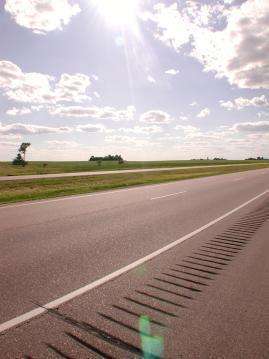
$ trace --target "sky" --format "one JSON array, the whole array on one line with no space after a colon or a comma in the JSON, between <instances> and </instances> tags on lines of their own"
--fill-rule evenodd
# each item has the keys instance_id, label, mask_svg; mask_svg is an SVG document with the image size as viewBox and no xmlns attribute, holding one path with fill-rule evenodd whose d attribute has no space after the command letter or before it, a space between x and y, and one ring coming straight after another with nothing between
<instances>
[{"instance_id":1,"label":"sky","mask_svg":"<svg viewBox=\"0 0 269 359\"><path fill-rule=\"evenodd\" d=\"M269 0L263 0L156 0L0 0L0 161L13 159L21 142L31 142L28 152L28 160L86 160L92 155L121 154L126 160L164 160L223 157L229 159L240 159L259 156L269 157Z\"/></svg>"}]
</instances>

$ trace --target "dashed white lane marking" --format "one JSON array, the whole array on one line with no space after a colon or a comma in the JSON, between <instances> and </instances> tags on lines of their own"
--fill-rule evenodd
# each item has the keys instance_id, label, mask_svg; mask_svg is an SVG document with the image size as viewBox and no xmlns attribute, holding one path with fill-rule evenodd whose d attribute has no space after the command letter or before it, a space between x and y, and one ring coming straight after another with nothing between
<instances>
[{"instance_id":1,"label":"dashed white lane marking","mask_svg":"<svg viewBox=\"0 0 269 359\"><path fill-rule=\"evenodd\" d=\"M99 279L82 287L67 294L57 299L46 304L41 308L37 308L30 311L12 319L1 324L0 325L0 333L1 333L35 317L44 313L49 309L55 308L62 304L75 298L99 286L104 284L113 279L125 273L163 253L171 249L186 240L191 238L197 234L208 228L251 203L261 197L268 193L269 193L269 189L264 192L258 195L237 207L233 209L203 226L186 235L146 256Z\"/></svg>"},{"instance_id":2,"label":"dashed white lane marking","mask_svg":"<svg viewBox=\"0 0 269 359\"><path fill-rule=\"evenodd\" d=\"M139 190L144 186L139 186L137 187L114 190L101 192L84 194L79 195L69 196L59 198L44 200L25 203L13 204L0 206L0 210L3 209L8 209L21 207L37 205L42 204L48 204L56 202L67 201L84 198L91 197L105 196L108 195L113 194L117 194L123 192L127 192L132 191ZM150 185L152 189L153 188L171 184L172 182L165 183Z\"/></svg>"},{"instance_id":3,"label":"dashed white lane marking","mask_svg":"<svg viewBox=\"0 0 269 359\"><path fill-rule=\"evenodd\" d=\"M90 197L101 196L120 193L122 192L133 191L141 189L143 187L147 187L145 186L137 186L137 187L122 189L117 189L109 191L100 192L69 196L58 198L44 200L38 201L38 200L31 202L15 204L0 205L0 210L5 208L5 210L14 208L44 204L48 204L56 202L67 201L84 198ZM172 181L174 182L162 183L158 184L150 185L151 188L157 187L165 185L170 185L174 183L179 181ZM226 165L219 165L219 167L222 166L228 166ZM263 174L268 174L268 172L264 172ZM207 180L207 177L202 178ZM219 181L214 181L214 183L218 182Z\"/></svg>"},{"instance_id":4,"label":"dashed white lane marking","mask_svg":"<svg viewBox=\"0 0 269 359\"><path fill-rule=\"evenodd\" d=\"M161 199L164 198L172 196L174 196L188 192L186 191L180 191L182 192L178 192L165 195L151 198L151 200Z\"/></svg>"}]
</instances>

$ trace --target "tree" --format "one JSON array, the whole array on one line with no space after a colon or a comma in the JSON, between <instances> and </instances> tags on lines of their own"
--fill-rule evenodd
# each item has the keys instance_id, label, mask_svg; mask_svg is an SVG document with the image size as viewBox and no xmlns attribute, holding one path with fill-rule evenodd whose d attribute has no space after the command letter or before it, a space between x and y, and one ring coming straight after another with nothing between
<instances>
[{"instance_id":1,"label":"tree","mask_svg":"<svg viewBox=\"0 0 269 359\"><path fill-rule=\"evenodd\" d=\"M121 155L119 155L118 158L118 162L119 164L123 164L124 162L124 161Z\"/></svg>"},{"instance_id":2,"label":"tree","mask_svg":"<svg viewBox=\"0 0 269 359\"><path fill-rule=\"evenodd\" d=\"M25 160L23 159L21 154L19 152L12 162L13 165L18 165L25 166L26 164Z\"/></svg>"},{"instance_id":3,"label":"tree","mask_svg":"<svg viewBox=\"0 0 269 359\"><path fill-rule=\"evenodd\" d=\"M110 155L109 153L109 155L101 157L90 156L89 161L118 161L119 163L123 163L124 161L121 155Z\"/></svg>"},{"instance_id":4,"label":"tree","mask_svg":"<svg viewBox=\"0 0 269 359\"><path fill-rule=\"evenodd\" d=\"M12 164L15 165L20 165L24 166L28 163L25 161L26 153L27 148L32 144L28 143L22 143L19 148L18 151L18 153L16 157L13 161Z\"/></svg>"},{"instance_id":5,"label":"tree","mask_svg":"<svg viewBox=\"0 0 269 359\"><path fill-rule=\"evenodd\" d=\"M29 143L22 143L20 146L19 150L17 151L23 155L23 159L25 162L26 152L27 148L32 144Z\"/></svg>"}]
</instances>

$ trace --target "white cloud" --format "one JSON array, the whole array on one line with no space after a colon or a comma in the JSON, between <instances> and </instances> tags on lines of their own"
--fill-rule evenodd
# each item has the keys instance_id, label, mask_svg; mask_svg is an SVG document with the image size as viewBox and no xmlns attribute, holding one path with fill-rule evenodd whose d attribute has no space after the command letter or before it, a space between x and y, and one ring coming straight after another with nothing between
<instances>
[{"instance_id":1,"label":"white cloud","mask_svg":"<svg viewBox=\"0 0 269 359\"><path fill-rule=\"evenodd\" d=\"M166 6L165 4L160 3L154 6L154 14L148 14L148 19L156 23L157 27L157 31L154 34L156 38L164 42L169 46L176 48L180 48L181 46L189 41L190 34L189 25L189 20L188 22L182 17L178 11L178 7L176 3L175 3L170 6Z\"/></svg>"},{"instance_id":2,"label":"white cloud","mask_svg":"<svg viewBox=\"0 0 269 359\"><path fill-rule=\"evenodd\" d=\"M41 104L54 104L65 101L71 102L80 102L89 98L86 94L86 92L91 83L90 82L89 76L79 73L72 75L66 74L62 74L58 84L55 78L46 74L36 73L25 73L15 64L9 61L0 61L0 90L2 89L3 93L11 100L24 103Z\"/></svg>"},{"instance_id":3,"label":"white cloud","mask_svg":"<svg viewBox=\"0 0 269 359\"><path fill-rule=\"evenodd\" d=\"M5 147L9 148L18 147L18 143L17 143L10 141L2 141L1 139L0 143L0 147L4 147L5 149Z\"/></svg>"},{"instance_id":4,"label":"white cloud","mask_svg":"<svg viewBox=\"0 0 269 359\"><path fill-rule=\"evenodd\" d=\"M258 118L261 119L267 119L265 120L269 119L269 112L263 111L262 112L258 112L257 115Z\"/></svg>"},{"instance_id":5,"label":"white cloud","mask_svg":"<svg viewBox=\"0 0 269 359\"><path fill-rule=\"evenodd\" d=\"M123 110L118 110L112 107L100 107L94 106L90 107L76 106L59 106L54 108L50 109L50 114L64 117L83 118L105 119L109 119L115 121L125 121L132 120L134 116L135 110L134 106L129 106Z\"/></svg>"},{"instance_id":6,"label":"white cloud","mask_svg":"<svg viewBox=\"0 0 269 359\"><path fill-rule=\"evenodd\" d=\"M63 26L68 24L73 16L77 15L81 11L78 4L71 5L69 0L6 0L5 9L16 23L21 26L30 29L36 33L46 34L48 32L55 30L62 30Z\"/></svg>"},{"instance_id":7,"label":"white cloud","mask_svg":"<svg viewBox=\"0 0 269 359\"><path fill-rule=\"evenodd\" d=\"M269 121L258 121L256 122L244 122L235 124L232 128L234 130L238 132L255 133L269 133Z\"/></svg>"},{"instance_id":8,"label":"white cloud","mask_svg":"<svg viewBox=\"0 0 269 359\"><path fill-rule=\"evenodd\" d=\"M188 119L188 117L184 115L180 115L182 116L179 116L179 119L183 121L187 121Z\"/></svg>"},{"instance_id":9,"label":"white cloud","mask_svg":"<svg viewBox=\"0 0 269 359\"><path fill-rule=\"evenodd\" d=\"M61 75L60 81L57 83L55 91L57 101L80 102L81 102L90 98L85 94L87 89L91 84L89 76L82 74L78 73L73 75L65 74Z\"/></svg>"},{"instance_id":10,"label":"white cloud","mask_svg":"<svg viewBox=\"0 0 269 359\"><path fill-rule=\"evenodd\" d=\"M79 147L81 145L77 142L73 141L55 140L48 140L50 141L46 141L48 145L49 148L52 148L56 150L62 149L66 149L75 148Z\"/></svg>"},{"instance_id":11,"label":"white cloud","mask_svg":"<svg viewBox=\"0 0 269 359\"><path fill-rule=\"evenodd\" d=\"M44 106L42 105L32 105L31 107L31 111L37 111L37 112L42 110L43 108L44 110Z\"/></svg>"},{"instance_id":12,"label":"white cloud","mask_svg":"<svg viewBox=\"0 0 269 359\"><path fill-rule=\"evenodd\" d=\"M11 134L12 135L29 135L38 134L57 133L61 133L70 132L72 129L68 127L56 127L42 126L30 124L16 123L11 124L7 125L2 125L0 122L0 134L7 135Z\"/></svg>"},{"instance_id":13,"label":"white cloud","mask_svg":"<svg viewBox=\"0 0 269 359\"><path fill-rule=\"evenodd\" d=\"M203 109L198 113L197 117L200 118L204 118L210 115L210 110L209 108L205 108Z\"/></svg>"},{"instance_id":14,"label":"white cloud","mask_svg":"<svg viewBox=\"0 0 269 359\"><path fill-rule=\"evenodd\" d=\"M93 80L98 81L99 79L99 77L97 75L93 74L92 76Z\"/></svg>"},{"instance_id":15,"label":"white cloud","mask_svg":"<svg viewBox=\"0 0 269 359\"><path fill-rule=\"evenodd\" d=\"M198 105L199 104L195 101L191 103L190 102L190 106L192 106L193 107Z\"/></svg>"},{"instance_id":16,"label":"white cloud","mask_svg":"<svg viewBox=\"0 0 269 359\"><path fill-rule=\"evenodd\" d=\"M23 79L24 75L20 68L15 64L9 61L0 61L0 87L5 88L11 88L16 87L18 82L19 82Z\"/></svg>"},{"instance_id":17,"label":"white cloud","mask_svg":"<svg viewBox=\"0 0 269 359\"><path fill-rule=\"evenodd\" d=\"M93 92L93 93L95 97L99 99L101 97L99 93L96 91Z\"/></svg>"},{"instance_id":18,"label":"white cloud","mask_svg":"<svg viewBox=\"0 0 269 359\"><path fill-rule=\"evenodd\" d=\"M165 112L158 110L152 110L142 114L140 117L140 121L145 123L152 124L165 124L169 123L173 120L170 116L170 115Z\"/></svg>"},{"instance_id":19,"label":"white cloud","mask_svg":"<svg viewBox=\"0 0 269 359\"><path fill-rule=\"evenodd\" d=\"M155 78L150 75L148 75L147 78L148 82L153 83L155 84L156 82Z\"/></svg>"},{"instance_id":20,"label":"white cloud","mask_svg":"<svg viewBox=\"0 0 269 359\"><path fill-rule=\"evenodd\" d=\"M99 124L95 125L91 124L88 124L84 125L79 125L76 127L77 131L81 132L94 133L104 132L106 128L103 125Z\"/></svg>"},{"instance_id":21,"label":"white cloud","mask_svg":"<svg viewBox=\"0 0 269 359\"><path fill-rule=\"evenodd\" d=\"M151 126L135 126L132 128L120 128L116 131L121 132L127 133L144 134L151 134L160 133L163 131L161 127L159 126L153 125Z\"/></svg>"},{"instance_id":22,"label":"white cloud","mask_svg":"<svg viewBox=\"0 0 269 359\"><path fill-rule=\"evenodd\" d=\"M19 134L15 134L1 133L1 130L0 133L0 139L3 140L9 140L7 141L12 140L10 141L21 139L22 136ZM0 130L2 125L0 121Z\"/></svg>"},{"instance_id":23,"label":"white cloud","mask_svg":"<svg viewBox=\"0 0 269 359\"><path fill-rule=\"evenodd\" d=\"M179 150L182 156L186 156L189 158L206 158L207 156L210 158L216 157L233 158L244 158L252 156L263 155L269 154L268 149L269 134L268 130L269 120L267 124L256 123L249 128L249 123L237 124L231 127L225 126L226 127L221 126L213 130L205 131L196 127L188 125L177 125L175 128L176 137L167 139L163 136L165 142L173 140L169 146L174 148L175 151Z\"/></svg>"},{"instance_id":24,"label":"white cloud","mask_svg":"<svg viewBox=\"0 0 269 359\"><path fill-rule=\"evenodd\" d=\"M228 102L222 101L220 101L220 106L221 106L229 110L235 109L239 110L244 108L247 107L269 107L269 102L265 95L261 95L260 97L254 97L251 99L240 97L232 101L226 101Z\"/></svg>"},{"instance_id":25,"label":"white cloud","mask_svg":"<svg viewBox=\"0 0 269 359\"><path fill-rule=\"evenodd\" d=\"M254 89L263 88L269 89L269 59L268 55L269 41L269 0L249 0L232 7L220 2L210 5L194 1L188 1L180 6L175 3L171 5L159 4L154 7L154 13L149 15L147 19L154 22L157 28L154 35L168 46L172 47L178 52L182 51L183 45L190 44L192 49L190 54L202 63L206 71L214 71L219 78L226 77L230 83L242 88L250 88Z\"/></svg>"},{"instance_id":26,"label":"white cloud","mask_svg":"<svg viewBox=\"0 0 269 359\"><path fill-rule=\"evenodd\" d=\"M23 115L30 114L32 112L30 108L23 107L21 108L16 108L14 107L6 111L6 114L10 116Z\"/></svg>"},{"instance_id":27,"label":"white cloud","mask_svg":"<svg viewBox=\"0 0 269 359\"><path fill-rule=\"evenodd\" d=\"M17 82L17 85L12 84L9 90L5 92L7 97L12 100L19 102L28 103L47 103L56 101L54 94L51 87L51 83L54 79L49 76L44 74L38 73L28 73L23 76L21 81Z\"/></svg>"},{"instance_id":28,"label":"white cloud","mask_svg":"<svg viewBox=\"0 0 269 359\"><path fill-rule=\"evenodd\" d=\"M110 143L114 143L118 145L131 145L141 147L150 145L150 142L146 140L142 139L137 139L139 138L129 136L121 135L111 135L105 137L105 141Z\"/></svg>"},{"instance_id":29,"label":"white cloud","mask_svg":"<svg viewBox=\"0 0 269 359\"><path fill-rule=\"evenodd\" d=\"M183 135L181 134L177 138L177 144L174 146L183 153L186 152L190 158L206 158L207 156L210 158L217 157L234 158L234 155L243 158L249 156L249 149L259 152L258 149L257 143L255 143L256 139L250 138L248 134L239 133L232 128L222 128L220 127L210 131L205 131L193 126L186 126L178 125L175 129L183 131Z\"/></svg>"},{"instance_id":30,"label":"white cloud","mask_svg":"<svg viewBox=\"0 0 269 359\"><path fill-rule=\"evenodd\" d=\"M121 142L122 143L130 143L132 142L134 138L130 136L120 135L110 135L105 137L105 141L115 143Z\"/></svg>"},{"instance_id":31,"label":"white cloud","mask_svg":"<svg viewBox=\"0 0 269 359\"><path fill-rule=\"evenodd\" d=\"M51 82L53 78L47 75L38 73L23 73L21 69L15 64L9 61L0 61L0 87L9 99L15 100L21 102L30 102L35 103L37 102L42 103L50 101L53 99L53 94L51 88Z\"/></svg>"},{"instance_id":32,"label":"white cloud","mask_svg":"<svg viewBox=\"0 0 269 359\"><path fill-rule=\"evenodd\" d=\"M231 101L225 101L221 100L220 102L220 106L225 108L230 111L231 110L235 108L235 106L233 102Z\"/></svg>"},{"instance_id":33,"label":"white cloud","mask_svg":"<svg viewBox=\"0 0 269 359\"><path fill-rule=\"evenodd\" d=\"M166 69L165 74L168 74L174 76L178 74L179 72L179 70L173 69L168 69L170 70L167 70Z\"/></svg>"},{"instance_id":34,"label":"white cloud","mask_svg":"<svg viewBox=\"0 0 269 359\"><path fill-rule=\"evenodd\" d=\"M186 138L192 138L198 135L201 135L201 133L200 129L194 126L188 125L177 125L176 127L175 125L175 130L179 130L183 131L184 134Z\"/></svg>"}]
</instances>

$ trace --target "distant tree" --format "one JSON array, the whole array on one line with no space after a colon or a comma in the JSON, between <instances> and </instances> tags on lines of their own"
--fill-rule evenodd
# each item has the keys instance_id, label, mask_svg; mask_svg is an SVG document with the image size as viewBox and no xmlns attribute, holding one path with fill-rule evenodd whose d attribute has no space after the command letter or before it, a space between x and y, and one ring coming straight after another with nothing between
<instances>
[{"instance_id":1,"label":"distant tree","mask_svg":"<svg viewBox=\"0 0 269 359\"><path fill-rule=\"evenodd\" d=\"M117 161L123 163L124 161L121 155L110 155L109 153L109 155L102 157L91 156L89 159L89 161Z\"/></svg>"},{"instance_id":2,"label":"distant tree","mask_svg":"<svg viewBox=\"0 0 269 359\"><path fill-rule=\"evenodd\" d=\"M118 162L119 164L123 164L124 162L123 158L120 156L119 157Z\"/></svg>"},{"instance_id":3,"label":"distant tree","mask_svg":"<svg viewBox=\"0 0 269 359\"><path fill-rule=\"evenodd\" d=\"M25 160L23 159L21 154L19 152L12 162L13 165L18 165L25 166L26 164Z\"/></svg>"},{"instance_id":4,"label":"distant tree","mask_svg":"<svg viewBox=\"0 0 269 359\"><path fill-rule=\"evenodd\" d=\"M264 157L263 156L259 156L255 158L251 157L244 159L247 160L264 160Z\"/></svg>"},{"instance_id":5,"label":"distant tree","mask_svg":"<svg viewBox=\"0 0 269 359\"><path fill-rule=\"evenodd\" d=\"M22 143L20 146L19 150L17 151L20 153L21 153L24 160L25 162L27 148L32 144L29 143Z\"/></svg>"},{"instance_id":6,"label":"distant tree","mask_svg":"<svg viewBox=\"0 0 269 359\"><path fill-rule=\"evenodd\" d=\"M27 163L25 159L26 158L26 154L27 148L32 144L28 143L21 143L20 147L19 147L17 156L16 157L12 162L13 165L18 165L25 166Z\"/></svg>"}]
</instances>

